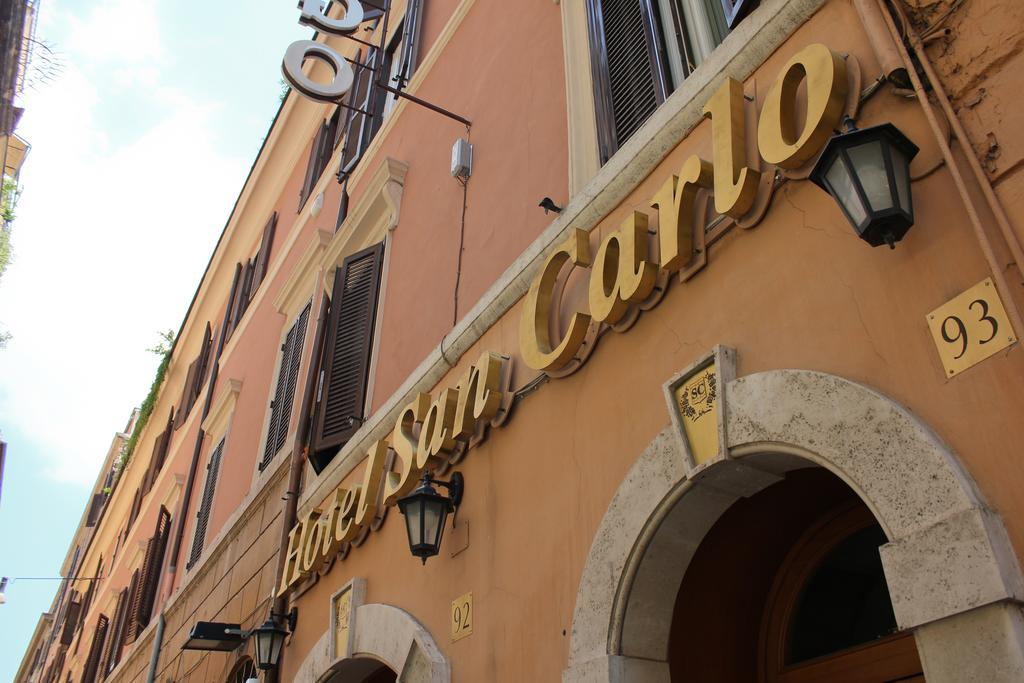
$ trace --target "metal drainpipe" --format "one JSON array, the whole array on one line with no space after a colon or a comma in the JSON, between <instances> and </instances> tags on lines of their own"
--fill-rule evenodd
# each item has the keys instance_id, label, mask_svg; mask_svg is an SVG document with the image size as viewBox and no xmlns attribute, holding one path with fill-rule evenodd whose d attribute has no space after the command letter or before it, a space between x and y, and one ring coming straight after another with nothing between
<instances>
[{"instance_id":1,"label":"metal drainpipe","mask_svg":"<svg viewBox=\"0 0 1024 683\"><path fill-rule=\"evenodd\" d=\"M154 683L159 659L159 655L162 643L165 625L164 613L161 611L159 615L156 630L146 679L146 683Z\"/></svg>"},{"instance_id":2,"label":"metal drainpipe","mask_svg":"<svg viewBox=\"0 0 1024 683\"><path fill-rule=\"evenodd\" d=\"M290 531L295 523L303 468L305 460L303 454L308 443L311 429L310 417L324 341L328 304L327 292L321 286L318 317L316 323L314 341L303 394L298 424L290 456L288 488L286 492L280 544L275 580L279 582L287 555ZM270 612L283 615L287 606L287 593L278 593L275 586L275 595ZM267 671L268 683L272 683L277 679L278 670ZM319 274L316 281L320 282L323 274Z\"/></svg>"},{"instance_id":3,"label":"metal drainpipe","mask_svg":"<svg viewBox=\"0 0 1024 683\"><path fill-rule=\"evenodd\" d=\"M1010 289L1003 269L1000 265L968 189L959 165L950 148L907 49L884 0L876 0L894 43L905 64L916 94L949 169L997 288L1005 295L1006 308L1013 327L1018 330L1024 329L1024 325L1014 291ZM951 109L945 112L951 127L973 167L977 165L975 175L999 224L1011 252L1019 268L1024 266L1024 258L1018 256L1021 250L999 205L982 171L979 176L980 165L958 118ZM923 50L923 45L909 23L904 20L904 27L912 47L927 75L937 98L948 106L948 98Z\"/></svg>"},{"instance_id":4,"label":"metal drainpipe","mask_svg":"<svg viewBox=\"0 0 1024 683\"><path fill-rule=\"evenodd\" d=\"M185 522L196 477L199 459L205 435L201 425L208 414L212 400L213 393L219 373L219 361L226 338L227 325L231 314L231 304L240 281L241 264L236 264L235 273L220 331L218 342L200 420L200 426L196 440L188 477L177 516L174 541L165 576L167 597L173 588L173 578L176 572L183 537Z\"/></svg>"}]
</instances>

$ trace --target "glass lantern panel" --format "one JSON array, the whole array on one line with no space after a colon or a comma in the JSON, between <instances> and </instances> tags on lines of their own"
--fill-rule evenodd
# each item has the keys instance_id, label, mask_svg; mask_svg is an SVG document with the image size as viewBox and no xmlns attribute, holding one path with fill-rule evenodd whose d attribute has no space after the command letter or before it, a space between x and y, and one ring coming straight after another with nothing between
<instances>
[{"instance_id":1,"label":"glass lantern panel","mask_svg":"<svg viewBox=\"0 0 1024 683\"><path fill-rule=\"evenodd\" d=\"M273 640L271 646L272 648L269 661L275 664L280 661L280 655L285 639L285 633L281 632L276 632L273 637Z\"/></svg>"},{"instance_id":2,"label":"glass lantern panel","mask_svg":"<svg viewBox=\"0 0 1024 683\"><path fill-rule=\"evenodd\" d=\"M895 147L890 147L890 153L891 157L899 207L908 213L912 212L911 211L910 179L909 175L908 160L903 151Z\"/></svg>"},{"instance_id":3,"label":"glass lantern panel","mask_svg":"<svg viewBox=\"0 0 1024 683\"><path fill-rule=\"evenodd\" d=\"M855 173L869 202L871 210L877 212L892 208L893 202L881 141L875 140L850 148L847 152Z\"/></svg>"},{"instance_id":4,"label":"glass lantern panel","mask_svg":"<svg viewBox=\"0 0 1024 683\"><path fill-rule=\"evenodd\" d=\"M832 190L834 196L844 209L856 226L861 226L867 214L854 187L852 180L841 155L837 154L826 174L826 180Z\"/></svg>"},{"instance_id":5,"label":"glass lantern panel","mask_svg":"<svg viewBox=\"0 0 1024 683\"><path fill-rule=\"evenodd\" d=\"M437 543L439 535L444 518L442 503L438 501L430 501L430 503L424 506L424 540L433 544Z\"/></svg>"},{"instance_id":6,"label":"glass lantern panel","mask_svg":"<svg viewBox=\"0 0 1024 683\"><path fill-rule=\"evenodd\" d=\"M409 536L410 545L413 546L421 544L423 540L423 528L421 523L422 517L422 510L424 506L422 500L415 500L405 508L406 523Z\"/></svg>"}]
</instances>

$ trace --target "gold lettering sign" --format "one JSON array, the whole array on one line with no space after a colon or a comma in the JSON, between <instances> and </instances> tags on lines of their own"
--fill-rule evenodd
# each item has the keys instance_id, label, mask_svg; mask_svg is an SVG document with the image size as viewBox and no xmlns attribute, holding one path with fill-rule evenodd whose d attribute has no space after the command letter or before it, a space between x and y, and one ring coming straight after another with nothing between
<instances>
[{"instance_id":1,"label":"gold lettering sign","mask_svg":"<svg viewBox=\"0 0 1024 683\"><path fill-rule=\"evenodd\" d=\"M715 362L711 363L688 378L675 389L674 395L686 438L696 465L709 461L717 455L719 449L717 404L719 395L718 376Z\"/></svg>"},{"instance_id":2,"label":"gold lettering sign","mask_svg":"<svg viewBox=\"0 0 1024 683\"><path fill-rule=\"evenodd\" d=\"M351 542L374 520L380 506L392 506L412 489L425 468L436 466L459 445L466 449L477 431L485 429L498 414L504 397L502 379L507 358L491 352L484 352L473 366L461 376L456 387L443 389L434 402L428 394L421 394L403 409L388 436L375 442L367 452L361 483L350 487L338 487L325 504L326 510L316 507L291 529L286 557L277 592L282 593L294 586L303 576L321 569L346 543ZM395 451L393 472L385 472L388 450Z\"/></svg>"},{"instance_id":3,"label":"gold lettering sign","mask_svg":"<svg viewBox=\"0 0 1024 683\"><path fill-rule=\"evenodd\" d=\"M927 321L947 377L952 377L995 354L1018 340L1010 323L998 293L991 279L987 278L928 314Z\"/></svg>"},{"instance_id":4,"label":"gold lettering sign","mask_svg":"<svg viewBox=\"0 0 1024 683\"><path fill-rule=\"evenodd\" d=\"M704 115L712 120L712 163L694 155L687 158L677 173L669 175L645 205L658 212L656 237L659 251L657 261L648 253L649 215L634 210L617 230L603 238L591 264L589 233L577 228L569 239L550 254L524 298L520 324L520 351L526 365L536 370L555 372L565 367L577 357L591 324L616 325L627 313L630 307L643 302L653 290L659 271L669 274L682 270L694 255L693 232L704 225L703 216L698 216L698 191L713 189L715 211L739 220L754 207L762 173L747 158L745 140L745 100L741 82L727 78L703 107ZM757 125L758 149L764 161L786 169L796 169L812 160L841 121L848 87L846 60L822 44L811 44L790 58L769 90ZM567 263L590 270L588 296L589 312L573 311L565 331L557 341L552 333L561 317L556 298L559 274ZM805 115L801 124L797 96L806 92Z\"/></svg>"}]
</instances>

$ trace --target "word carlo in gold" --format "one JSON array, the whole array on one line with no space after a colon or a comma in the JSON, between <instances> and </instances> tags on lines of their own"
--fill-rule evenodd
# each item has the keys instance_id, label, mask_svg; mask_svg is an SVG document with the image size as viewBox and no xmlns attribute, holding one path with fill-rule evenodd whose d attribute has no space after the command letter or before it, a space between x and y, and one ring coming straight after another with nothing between
<instances>
[{"instance_id":1,"label":"word carlo in gold","mask_svg":"<svg viewBox=\"0 0 1024 683\"><path fill-rule=\"evenodd\" d=\"M615 231L605 237L592 257L588 231L579 229L548 258L525 297L520 327L520 350L525 363L536 370L558 371L575 358L592 322L614 325L622 319L630 307L651 296L660 269L672 275L692 258L696 202L700 188L713 190L715 211L737 219L752 208L762 174L746 161L743 92L741 83L728 77L706 104L702 112L712 120L712 162L690 155L676 173L670 175L647 204L658 211L658 262L648 251L648 214L634 210ZM847 92L846 61L822 44L811 44L792 57L768 91L757 125L757 149L766 163L785 169L796 169L808 163L826 142L842 118ZM551 339L549 327L559 273L567 262L582 268L591 268L588 295L590 313L574 312L560 341ZM806 110L803 126L798 125L797 106L798 87L806 80Z\"/></svg>"},{"instance_id":2,"label":"word carlo in gold","mask_svg":"<svg viewBox=\"0 0 1024 683\"><path fill-rule=\"evenodd\" d=\"M444 389L433 402L430 395L421 393L401 411L389 435L375 442L368 452L361 484L338 487L323 508L314 508L290 532L287 555L278 592L286 591L304 576L319 569L339 552L343 544L351 542L372 522L380 505L392 506L415 487L424 469L432 469L441 464L460 448L466 448L475 434L497 416L503 400L502 379L507 359L495 353L485 351L461 378L456 387ZM388 449L395 451L395 472L385 472Z\"/></svg>"}]
</instances>

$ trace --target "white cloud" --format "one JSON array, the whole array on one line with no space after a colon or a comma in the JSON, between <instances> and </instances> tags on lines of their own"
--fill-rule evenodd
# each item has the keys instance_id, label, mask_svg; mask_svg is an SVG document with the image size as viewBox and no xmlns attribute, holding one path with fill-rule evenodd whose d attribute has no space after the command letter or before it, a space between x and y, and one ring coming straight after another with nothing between
<instances>
[{"instance_id":1,"label":"white cloud","mask_svg":"<svg viewBox=\"0 0 1024 683\"><path fill-rule=\"evenodd\" d=\"M69 20L72 28L68 45L69 50L85 59L96 62L121 61L128 59L139 62L158 60L165 56L157 12L158 4L154 2L139 2L135 0L102 0L84 20L71 16Z\"/></svg>"},{"instance_id":2,"label":"white cloud","mask_svg":"<svg viewBox=\"0 0 1024 683\"><path fill-rule=\"evenodd\" d=\"M161 41L155 18L145 4L115 0L102 3L84 21L71 20L73 38L68 44L69 65L58 81L31 96L20 131L33 145L21 179L24 189L13 230L15 259L0 283L0 326L15 335L0 355L0 428L16 425L44 453L41 467L56 480L91 484L112 437L147 392L158 360L143 349L155 344L157 331L178 326L245 175L249 160L224 157L216 151L213 118L219 110L159 81L156 70L127 70L127 82L150 81L144 96L160 104L152 121L132 121L131 133L101 128L99 111L110 99L110 80L92 81L87 74L104 72L95 66L126 50L159 58Z\"/></svg>"}]
</instances>

